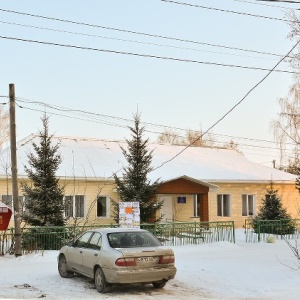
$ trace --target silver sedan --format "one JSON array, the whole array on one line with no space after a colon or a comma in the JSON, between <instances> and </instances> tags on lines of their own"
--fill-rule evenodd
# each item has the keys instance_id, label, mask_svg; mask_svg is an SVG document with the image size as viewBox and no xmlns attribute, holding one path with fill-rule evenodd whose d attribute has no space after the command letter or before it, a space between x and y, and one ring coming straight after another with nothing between
<instances>
[{"instance_id":1,"label":"silver sedan","mask_svg":"<svg viewBox=\"0 0 300 300\"><path fill-rule=\"evenodd\" d=\"M89 277L94 279L96 288L99 293L110 292L112 284L146 283L150 283L156 288L163 288L169 279L173 279L176 273L175 260L173 249L163 246L150 232L141 229L127 228L103 228L99 229L88 230L84 233L76 240L62 247L57 258L58 262L58 271L61 277L65 278L70 277L76 273Z\"/></svg>"}]
</instances>

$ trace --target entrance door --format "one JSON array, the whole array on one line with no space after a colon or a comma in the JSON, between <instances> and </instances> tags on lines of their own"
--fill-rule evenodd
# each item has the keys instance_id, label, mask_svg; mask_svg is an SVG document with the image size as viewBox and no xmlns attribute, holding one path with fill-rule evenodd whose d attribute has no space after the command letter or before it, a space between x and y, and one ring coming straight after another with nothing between
<instances>
[{"instance_id":1,"label":"entrance door","mask_svg":"<svg viewBox=\"0 0 300 300\"><path fill-rule=\"evenodd\" d=\"M159 196L159 200L164 200L163 205L160 210L161 222L172 222L174 218L173 209L173 203L172 196Z\"/></svg>"},{"instance_id":2,"label":"entrance door","mask_svg":"<svg viewBox=\"0 0 300 300\"><path fill-rule=\"evenodd\" d=\"M198 216L200 216L200 220L204 222L210 221L209 220L209 213L208 198L208 194L198 194L197 196L199 203L198 212Z\"/></svg>"}]
</instances>

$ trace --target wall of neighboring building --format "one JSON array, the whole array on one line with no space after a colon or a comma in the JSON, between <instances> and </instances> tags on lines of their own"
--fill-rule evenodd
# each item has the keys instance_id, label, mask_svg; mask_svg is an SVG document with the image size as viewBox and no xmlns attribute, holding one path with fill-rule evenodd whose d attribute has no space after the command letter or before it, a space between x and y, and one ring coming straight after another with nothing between
<instances>
[{"instance_id":1,"label":"wall of neighboring building","mask_svg":"<svg viewBox=\"0 0 300 300\"><path fill-rule=\"evenodd\" d=\"M245 219L249 218L249 215L245 216L242 215L243 210L242 199L242 195L255 195L255 204L256 208L254 214L254 215L258 212L261 205L262 201L266 193L266 188L269 187L269 183L264 184L262 183L223 183L219 182L217 183L213 183L219 186L219 190L214 193L209 193L209 209L210 221L235 221L235 227L240 228L245 224ZM300 198L298 190L295 189L295 185L290 183L284 183L280 184L275 184L273 188L278 189L278 194L282 200L283 207L287 209L288 213L290 213L293 218L299 218L299 209L297 208L300 203ZM218 216L218 195L229 195L230 199L230 216Z\"/></svg>"}]
</instances>

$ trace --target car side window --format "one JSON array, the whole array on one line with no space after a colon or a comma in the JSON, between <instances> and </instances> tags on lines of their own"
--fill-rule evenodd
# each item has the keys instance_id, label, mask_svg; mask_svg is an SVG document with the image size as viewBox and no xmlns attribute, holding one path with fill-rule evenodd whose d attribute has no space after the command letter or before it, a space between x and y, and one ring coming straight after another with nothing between
<instances>
[{"instance_id":1,"label":"car side window","mask_svg":"<svg viewBox=\"0 0 300 300\"><path fill-rule=\"evenodd\" d=\"M85 233L75 241L74 246L74 247L85 248L87 247L88 243L88 242L90 238L93 233L94 232L87 232Z\"/></svg>"},{"instance_id":2,"label":"car side window","mask_svg":"<svg viewBox=\"0 0 300 300\"><path fill-rule=\"evenodd\" d=\"M99 250L101 249L102 241L102 237L100 233L96 232L95 232L92 237L89 243L88 248L94 249L95 250Z\"/></svg>"}]
</instances>

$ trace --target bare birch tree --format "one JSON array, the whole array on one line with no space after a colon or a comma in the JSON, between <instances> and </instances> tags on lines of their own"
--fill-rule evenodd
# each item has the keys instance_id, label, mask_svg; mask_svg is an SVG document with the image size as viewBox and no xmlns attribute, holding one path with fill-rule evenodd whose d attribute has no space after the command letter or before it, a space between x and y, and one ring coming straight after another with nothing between
<instances>
[{"instance_id":1,"label":"bare birch tree","mask_svg":"<svg viewBox=\"0 0 300 300\"><path fill-rule=\"evenodd\" d=\"M290 88L287 96L283 98L279 98L278 101L280 109L277 119L271 121L271 127L273 131L275 139L280 149L280 168L293 173L298 173L299 166L300 144L300 75L295 75L293 79L294 81ZM286 12L285 18L288 22L291 29L287 37L291 40L295 40L298 41L300 37L300 19L292 9ZM296 52L287 57L286 60L291 65L294 70L299 71L300 67L300 48L299 44Z\"/></svg>"},{"instance_id":2,"label":"bare birch tree","mask_svg":"<svg viewBox=\"0 0 300 300\"><path fill-rule=\"evenodd\" d=\"M275 139L280 148L280 166L287 166L292 165L299 160L300 142L300 78L298 77L290 88L289 92L287 96L278 100L280 107L280 112L277 118L270 123L273 129Z\"/></svg>"},{"instance_id":3,"label":"bare birch tree","mask_svg":"<svg viewBox=\"0 0 300 300\"><path fill-rule=\"evenodd\" d=\"M4 110L2 106L0 106L0 149L2 148L3 144L9 140L9 135L10 131L9 130L9 112Z\"/></svg>"},{"instance_id":4,"label":"bare birch tree","mask_svg":"<svg viewBox=\"0 0 300 300\"><path fill-rule=\"evenodd\" d=\"M160 134L157 140L159 144L160 143L164 143L174 145L184 145L184 146L188 145L198 147L218 147L217 144L221 144L214 138L213 133L209 132L204 136L202 131L197 131L189 129L185 131L185 136L181 136L177 131L167 130ZM232 139L227 142L222 142L220 147L230 149L236 150L240 153L242 153L238 148L239 145Z\"/></svg>"},{"instance_id":5,"label":"bare birch tree","mask_svg":"<svg viewBox=\"0 0 300 300\"><path fill-rule=\"evenodd\" d=\"M206 135L209 137L204 137L202 131L197 131L189 129L185 131L185 136L181 136L178 132L170 130L166 130L162 133L159 136L157 141L160 143L167 143L173 145L189 145L198 147L203 146L212 147L215 143L215 142L211 134L209 133Z\"/></svg>"},{"instance_id":6,"label":"bare birch tree","mask_svg":"<svg viewBox=\"0 0 300 300\"><path fill-rule=\"evenodd\" d=\"M164 132L160 134L157 140L158 143L164 143L174 145L182 145L184 142L184 138L180 136L178 132L170 130L165 130Z\"/></svg>"}]
</instances>

